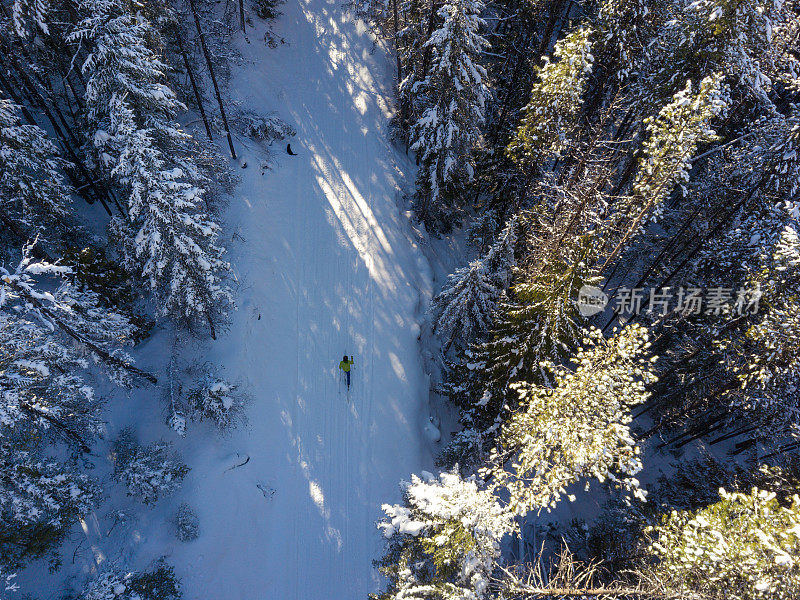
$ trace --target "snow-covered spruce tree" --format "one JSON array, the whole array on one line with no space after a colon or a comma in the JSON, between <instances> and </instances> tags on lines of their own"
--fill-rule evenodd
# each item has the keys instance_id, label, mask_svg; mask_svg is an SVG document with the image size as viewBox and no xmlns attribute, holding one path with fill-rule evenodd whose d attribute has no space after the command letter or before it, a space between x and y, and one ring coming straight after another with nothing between
<instances>
[{"instance_id":1,"label":"snow-covered spruce tree","mask_svg":"<svg viewBox=\"0 0 800 600\"><path fill-rule=\"evenodd\" d=\"M127 357L118 348L127 341L132 329L126 318L99 304L96 294L74 288L70 268L32 259L26 246L21 261L13 271L0 266L0 441L0 461L4 475L0 480L0 544L3 556L12 562L45 553L64 536L77 517L86 514L99 492L97 487L71 460L58 462L51 458L51 445L65 443L78 452L89 452L89 446L102 430L101 405L92 388L82 374L92 360L99 362L114 380L127 384L135 372Z\"/></svg>"},{"instance_id":2,"label":"snow-covered spruce tree","mask_svg":"<svg viewBox=\"0 0 800 600\"><path fill-rule=\"evenodd\" d=\"M439 294L433 300L429 311L435 316L434 331L445 341L445 352L455 340L462 345L471 343L488 332L502 292L510 285L515 264L515 250L519 226L518 218L513 216L497 237L484 256L451 274Z\"/></svg>"},{"instance_id":3,"label":"snow-covered spruce tree","mask_svg":"<svg viewBox=\"0 0 800 600\"><path fill-rule=\"evenodd\" d=\"M418 216L431 232L448 230L458 218L464 203L454 196L456 190L473 178L472 151L480 141L487 91L485 82L486 72L478 60L487 43L479 32L485 23L479 16L483 3L479 0L447 0L437 12L442 22L423 46L431 55L431 68L418 92L425 95L428 105L413 125L412 149L417 152L421 165L418 177L418 188L415 208Z\"/></svg>"},{"instance_id":4,"label":"snow-covered spruce tree","mask_svg":"<svg viewBox=\"0 0 800 600\"><path fill-rule=\"evenodd\" d=\"M154 503L161 497L171 494L178 489L183 479L191 469L171 455L171 444L164 442L155 442L147 446L141 446L130 428L122 431L113 445L113 454L115 469L113 477L127 486L128 495L136 497L146 504Z\"/></svg>"},{"instance_id":5,"label":"snow-covered spruce tree","mask_svg":"<svg viewBox=\"0 0 800 600\"><path fill-rule=\"evenodd\" d=\"M128 214L112 221L112 232L119 241L126 267L139 273L153 293L159 314L172 316L192 329L205 328L214 336L218 325L223 322L233 296L222 281L230 266L223 260L224 250L218 243L219 227L203 209L204 188L201 174L191 155L191 137L175 124L175 114L184 107L164 82L165 66L148 46L148 39L158 35L141 13L133 15L120 0L91 0L80 5L86 15L69 39L88 45L91 52L81 67L87 79L85 99L92 140L99 161L128 193Z\"/></svg>"},{"instance_id":6,"label":"snow-covered spruce tree","mask_svg":"<svg viewBox=\"0 0 800 600\"><path fill-rule=\"evenodd\" d=\"M71 267L34 259L31 255L32 245L23 248L22 259L13 271L0 266L0 312L23 331L40 330L50 345L43 349L68 365L85 366L85 358L102 364L109 377L120 385L129 385L135 377L141 377L155 383L155 377L133 366L131 359L121 349L129 340L134 329L126 317L105 306L95 292L74 285ZM62 368L45 369L47 374L54 373L62 374ZM46 359L31 362L57 367L57 363L48 363ZM34 336L27 334L16 336L19 341ZM66 350L54 349L55 341Z\"/></svg>"},{"instance_id":7,"label":"snow-covered spruce tree","mask_svg":"<svg viewBox=\"0 0 800 600\"><path fill-rule=\"evenodd\" d=\"M595 285L599 281L584 260L584 248L580 247L573 252L570 260L555 257L546 262L534 273L520 273L518 281L511 286L509 296L500 300L496 321L490 332L491 340L475 344L450 366L443 391L462 409L462 420L466 425L482 430L495 426L501 415L517 404L517 394L508 387L512 382L527 381L547 385L550 380L544 364L551 362L559 363L569 357L578 346L582 337L580 326L585 319L579 312L575 300L582 285Z\"/></svg>"},{"instance_id":8,"label":"snow-covered spruce tree","mask_svg":"<svg viewBox=\"0 0 800 600\"><path fill-rule=\"evenodd\" d=\"M513 276L513 270L516 265L516 249L522 223L518 215L512 215L489 249L484 259L487 267L494 275L503 287L507 288L511 283Z\"/></svg>"},{"instance_id":9,"label":"snow-covered spruce tree","mask_svg":"<svg viewBox=\"0 0 800 600\"><path fill-rule=\"evenodd\" d=\"M536 73L537 79L533 86L529 102L523 111L523 116L515 134L507 148L508 154L521 164L538 165L555 155L560 155L571 146L587 82L595 59L591 53L593 29L584 26L557 42L554 51L555 61L547 61Z\"/></svg>"},{"instance_id":10,"label":"snow-covered spruce tree","mask_svg":"<svg viewBox=\"0 0 800 600\"><path fill-rule=\"evenodd\" d=\"M502 427L500 450L493 450L491 459L494 488L506 488L510 495L509 505L517 514L554 506L570 484L585 479L609 480L641 497L642 493L634 476L641 468L639 451L629 429L631 419L628 409L647 400L646 385L654 381L651 366L641 355L649 347L647 329L633 324L606 340L596 328L589 335L587 347L580 349L572 360L574 368L550 365L554 375L553 387L547 387L523 382L511 384L520 396L520 407Z\"/></svg>"},{"instance_id":11,"label":"snow-covered spruce tree","mask_svg":"<svg viewBox=\"0 0 800 600\"><path fill-rule=\"evenodd\" d=\"M0 445L0 529L0 549L2 556L0 563L17 567L23 565L25 561L43 556L64 540L75 523L94 508L101 494L100 486L87 475L80 472L78 466L71 461L60 462L44 457L42 448L25 449L26 443L24 436L4 428L4 440Z\"/></svg>"},{"instance_id":12,"label":"snow-covered spruce tree","mask_svg":"<svg viewBox=\"0 0 800 600\"><path fill-rule=\"evenodd\" d=\"M59 221L66 216L70 205L69 191L60 172L61 165L56 147L48 138L46 133L37 126L20 124L19 107L4 98L0 98L0 222L21 238L18 242L23 243L39 235L44 236L49 240L53 239Z\"/></svg>"},{"instance_id":13,"label":"snow-covered spruce tree","mask_svg":"<svg viewBox=\"0 0 800 600\"><path fill-rule=\"evenodd\" d=\"M687 594L714 600L786 600L797 598L800 590L800 498L796 495L787 503L779 502L775 493L754 489L749 493L729 493L720 489L721 501L693 512L673 511L664 517L661 523L650 529L650 550L659 560L644 568L650 579L658 579L667 592Z\"/></svg>"},{"instance_id":14,"label":"snow-covered spruce tree","mask_svg":"<svg viewBox=\"0 0 800 600\"><path fill-rule=\"evenodd\" d=\"M431 312L436 316L434 330L445 343L445 352L455 340L471 341L478 334L488 330L501 292L495 277L489 272L483 260L474 260L468 266L460 268L450 275L443 289L432 301Z\"/></svg>"},{"instance_id":15,"label":"snow-covered spruce tree","mask_svg":"<svg viewBox=\"0 0 800 600\"><path fill-rule=\"evenodd\" d=\"M426 17L424 13L424 3L417 0L407 0L403 2L398 2L398 17L396 41L396 50L400 66L400 77L397 88L398 103L400 107L397 124L401 139L410 145L411 127L425 108L425 96L420 93L420 87L426 79L422 69L427 67L425 60L425 52L422 46L426 39Z\"/></svg>"},{"instance_id":16,"label":"snow-covered spruce tree","mask_svg":"<svg viewBox=\"0 0 800 600\"><path fill-rule=\"evenodd\" d=\"M423 472L422 478L413 475L411 481L404 484L405 502L401 505L382 505L387 518L378 525L389 542L387 553L377 564L389 581L386 591L370 597L374 600L398 600L409 598L440 600L453 600L460 599L481 600L488 598L490 577L500 556L500 541L504 535L512 531L512 520L508 512L504 511L488 491L480 489L473 478L463 479L455 471L441 473L439 477Z\"/></svg>"}]
</instances>

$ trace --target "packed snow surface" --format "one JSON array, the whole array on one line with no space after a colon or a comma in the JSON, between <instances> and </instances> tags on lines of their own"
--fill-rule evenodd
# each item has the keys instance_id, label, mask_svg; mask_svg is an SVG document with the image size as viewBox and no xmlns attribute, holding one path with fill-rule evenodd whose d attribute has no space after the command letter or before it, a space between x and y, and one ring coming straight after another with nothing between
<instances>
[{"instance_id":1,"label":"packed snow surface","mask_svg":"<svg viewBox=\"0 0 800 600\"><path fill-rule=\"evenodd\" d=\"M255 144L236 143L248 168L236 170L242 179L226 216L231 260L237 271L239 308L229 332L211 344L205 359L224 367L227 379L245 381L252 400L247 409L247 424L218 439L197 436L184 447L184 458L192 468L181 496L198 510L201 537L192 543L171 542L168 559L183 579L187 598L311 600L362 599L380 583L371 563L382 551L381 537L375 526L383 503L400 501L399 482L431 463L423 433L427 392L416 337L421 290L430 285L420 274L422 257L397 202L411 168L406 156L390 146L387 137L391 92L391 62L363 25L337 0L291 0L285 4L275 32L287 42L270 51L255 34L242 48L246 62L234 72L229 95L247 109L277 113L298 131L290 141L297 156L289 156L275 143L271 167L262 173L263 151ZM355 358L349 400L339 376L338 364L345 352Z\"/></svg>"}]
</instances>

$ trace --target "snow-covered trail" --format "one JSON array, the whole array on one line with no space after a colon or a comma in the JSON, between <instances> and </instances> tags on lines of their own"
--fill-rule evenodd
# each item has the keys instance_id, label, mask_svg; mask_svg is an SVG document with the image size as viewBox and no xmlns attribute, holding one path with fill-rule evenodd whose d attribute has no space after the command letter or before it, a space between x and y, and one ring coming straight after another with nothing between
<instances>
[{"instance_id":1,"label":"snow-covered trail","mask_svg":"<svg viewBox=\"0 0 800 600\"><path fill-rule=\"evenodd\" d=\"M409 238L409 226L395 204L408 160L387 143L390 60L338 0L289 0L276 30L288 43L270 51L258 37L241 47L247 63L234 74L230 96L244 107L264 113L274 110L298 130L291 144L298 156L287 156L279 145L272 169L261 175L259 149L238 146L249 166L237 173L243 178L227 214L227 228L234 233L231 256L240 280L239 309L229 332L211 346L207 360L224 366L226 377L246 381L253 400L247 410L248 424L216 442L194 436L185 449L192 472L185 483L184 499L198 509L203 534L196 542L172 545L170 560L183 578L188 598L309 600L318 599L362 599L378 585L371 563L382 547L375 525L382 502L399 500L398 482L431 463L421 432L426 391L416 339L420 288L426 286L424 260ZM344 352L355 355L350 403L342 391L337 366ZM236 462L234 451L251 458L245 466L224 471Z\"/></svg>"}]
</instances>

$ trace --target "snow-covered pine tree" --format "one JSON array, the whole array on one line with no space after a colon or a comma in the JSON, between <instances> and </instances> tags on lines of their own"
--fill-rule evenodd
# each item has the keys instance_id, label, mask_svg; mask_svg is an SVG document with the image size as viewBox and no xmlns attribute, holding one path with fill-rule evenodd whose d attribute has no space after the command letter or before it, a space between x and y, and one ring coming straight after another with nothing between
<instances>
[{"instance_id":1,"label":"snow-covered pine tree","mask_svg":"<svg viewBox=\"0 0 800 600\"><path fill-rule=\"evenodd\" d=\"M464 203L453 196L454 191L473 178L472 151L480 141L487 93L485 80L486 72L480 61L480 55L487 43L479 31L485 24L479 15L483 5L481 0L447 0L437 12L442 24L422 46L431 53L431 68L424 81L419 86L419 93L424 94L428 105L413 125L412 149L417 152L421 165L418 177L416 212L421 221L432 231L447 230L457 220Z\"/></svg>"},{"instance_id":2,"label":"snow-covered pine tree","mask_svg":"<svg viewBox=\"0 0 800 600\"><path fill-rule=\"evenodd\" d=\"M16 242L23 243L38 236L50 240L54 239L60 220L66 216L70 205L69 190L64 181L56 147L48 138L46 133L37 126L21 124L18 106L6 99L0 97L0 222L21 238Z\"/></svg>"},{"instance_id":3,"label":"snow-covered pine tree","mask_svg":"<svg viewBox=\"0 0 800 600\"><path fill-rule=\"evenodd\" d=\"M641 497L642 493L634 476L641 468L639 451L629 429L631 418L628 409L647 400L649 394L645 386L655 380L650 363L641 356L649 347L647 329L633 324L606 340L596 328L590 332L587 347L579 349L571 361L575 367L549 365L555 375L552 387L522 382L511 385L520 396L520 407L502 427L500 450L493 450L491 459L494 488L506 488L510 495L509 506L519 514L552 506L565 494L568 485L584 479L595 478L602 482L607 479Z\"/></svg>"},{"instance_id":4,"label":"snow-covered pine tree","mask_svg":"<svg viewBox=\"0 0 800 600\"><path fill-rule=\"evenodd\" d=\"M655 30L654 24L662 15L653 16L654 11L649 0L605 0L599 5L597 22L598 34L598 46L595 50L598 55L599 67L607 70L610 76L622 80L626 79L641 64L646 50L646 46Z\"/></svg>"},{"instance_id":5,"label":"snow-covered pine tree","mask_svg":"<svg viewBox=\"0 0 800 600\"><path fill-rule=\"evenodd\" d=\"M132 429L127 429L122 431L113 445L113 453L115 469L114 478L125 484L129 495L136 497L146 504L154 503L161 497L171 494L179 488L183 479L189 471L189 467L171 455L171 444L164 442L155 442L146 446L140 445Z\"/></svg>"},{"instance_id":6,"label":"snow-covered pine tree","mask_svg":"<svg viewBox=\"0 0 800 600\"><path fill-rule=\"evenodd\" d=\"M164 82L165 66L147 44L148 39L158 35L141 14L134 15L118 0L88 0L80 6L86 15L70 37L71 41L88 44L91 52L81 68L88 78L85 97L92 142L101 163L128 193L128 214L112 221L112 231L120 243L126 267L139 273L152 291L159 314L172 316L192 329L207 328L213 337L233 298L223 280L229 268L218 240L220 228L203 209L204 188L200 171L191 156L191 137L174 122L176 113L184 107Z\"/></svg>"},{"instance_id":7,"label":"snow-covered pine tree","mask_svg":"<svg viewBox=\"0 0 800 600\"><path fill-rule=\"evenodd\" d=\"M787 47L793 44L786 36L793 36L791 22L796 19L796 13L784 2L765 2L761 0L748 0L737 2L726 0L698 0L689 4L685 22L693 24L698 37L695 42L701 64L708 62L717 64L715 70L721 69L735 81L740 92L750 96L765 107L773 107L773 101L769 96L774 85L780 80L791 85L791 80L797 81L800 71L796 54Z\"/></svg>"},{"instance_id":8,"label":"snow-covered pine tree","mask_svg":"<svg viewBox=\"0 0 800 600\"><path fill-rule=\"evenodd\" d=\"M690 80L656 116L645 120L649 137L642 148L638 171L633 183L632 197L626 202L621 203L618 214L622 224L622 233L603 265L602 270L614 262L624 247L636 233L640 231L648 219L658 219L662 213L662 202L677 184L685 195L684 183L688 180L693 157L699 145L717 140L716 134L711 126L713 120L724 114L729 102L728 91L722 80L722 75L718 73L702 79L696 93Z\"/></svg>"},{"instance_id":9,"label":"snow-covered pine tree","mask_svg":"<svg viewBox=\"0 0 800 600\"><path fill-rule=\"evenodd\" d=\"M539 165L550 158L564 153L572 144L577 121L589 75L593 66L592 43L593 31L589 26L580 28L557 42L554 51L555 61L548 60L536 73L538 80L534 83L528 104L523 111L523 116L515 134L508 146L507 153L518 163L528 165Z\"/></svg>"},{"instance_id":10,"label":"snow-covered pine tree","mask_svg":"<svg viewBox=\"0 0 800 600\"><path fill-rule=\"evenodd\" d=\"M501 508L491 493L479 488L474 478L463 479L455 471L441 473L438 478L431 474L423 472L422 477L413 476L411 481L404 484L404 504L382 506L386 519L378 524L388 542L387 554L377 564L389 581L386 591L370 596L375 600L399 600L405 598L414 598L435 600L463 598L482 600L489 597L490 577L500 556L500 541L505 534L512 531L513 523L509 514Z\"/></svg>"},{"instance_id":11,"label":"snow-covered pine tree","mask_svg":"<svg viewBox=\"0 0 800 600\"><path fill-rule=\"evenodd\" d=\"M508 387L512 382L529 381L547 385L550 381L544 364L548 362L558 363L568 358L578 346L582 337L579 325L586 319L579 313L575 300L581 287L585 285L596 285L599 281L584 260L584 249L573 252L570 260L555 257L541 266L538 272L521 274L518 282L511 286L509 296L500 301L496 320L490 332L491 340L474 344L452 367L446 378L445 393L462 408L468 423L480 431L493 426L502 414L517 404L517 394Z\"/></svg>"},{"instance_id":12,"label":"snow-covered pine tree","mask_svg":"<svg viewBox=\"0 0 800 600\"><path fill-rule=\"evenodd\" d=\"M797 427L800 405L794 373L797 353L798 325L796 300L798 287L795 237L798 213L790 199L798 183L798 166L794 152L795 118L775 115L760 120L735 144L713 155L706 169L710 172L689 188L699 215L686 235L697 258L678 271L682 280L701 286L725 286L731 289L731 303L721 315L705 314L677 321L669 329L669 350L662 365L664 373L657 390L660 398L656 417L662 428L683 426L693 429L698 436L708 429L719 430L716 437L729 440L738 431L748 436L738 440L737 449L743 449L757 440L777 450L789 442L790 432ZM708 233L721 225L714 211L708 216L700 209L716 207L735 219L734 226L722 230L715 238Z\"/></svg>"},{"instance_id":13,"label":"snow-covered pine tree","mask_svg":"<svg viewBox=\"0 0 800 600\"><path fill-rule=\"evenodd\" d=\"M661 584L666 593L689 593L698 597L737 600L790 600L800 595L800 497L796 494L786 503L780 501L775 493L754 488L750 493L729 493L720 488L721 501L695 511L674 511L664 516L661 522L649 530L650 550L657 559L645 566L645 575Z\"/></svg>"}]
</instances>

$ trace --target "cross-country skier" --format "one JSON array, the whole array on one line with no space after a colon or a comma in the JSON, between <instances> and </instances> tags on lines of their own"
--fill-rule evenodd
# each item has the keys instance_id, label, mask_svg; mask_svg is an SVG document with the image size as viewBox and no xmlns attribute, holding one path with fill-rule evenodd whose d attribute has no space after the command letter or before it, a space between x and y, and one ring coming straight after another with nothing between
<instances>
[{"instance_id":1,"label":"cross-country skier","mask_svg":"<svg viewBox=\"0 0 800 600\"><path fill-rule=\"evenodd\" d=\"M349 389L350 385L350 373L351 367L354 363L352 355L348 360L348 355L344 355L343 359L339 364L339 369L343 371L345 376L347 388Z\"/></svg>"}]
</instances>

